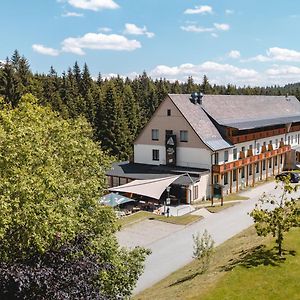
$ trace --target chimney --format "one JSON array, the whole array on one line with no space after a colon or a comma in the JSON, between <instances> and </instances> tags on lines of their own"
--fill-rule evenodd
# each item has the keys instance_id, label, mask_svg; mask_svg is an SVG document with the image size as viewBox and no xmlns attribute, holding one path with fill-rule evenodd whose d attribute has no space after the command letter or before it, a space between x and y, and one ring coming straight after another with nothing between
<instances>
[{"instance_id":1,"label":"chimney","mask_svg":"<svg viewBox=\"0 0 300 300\"><path fill-rule=\"evenodd\" d=\"M193 92L190 97L189 99L193 104L197 104L202 105L202 103L203 93L201 93Z\"/></svg>"}]
</instances>

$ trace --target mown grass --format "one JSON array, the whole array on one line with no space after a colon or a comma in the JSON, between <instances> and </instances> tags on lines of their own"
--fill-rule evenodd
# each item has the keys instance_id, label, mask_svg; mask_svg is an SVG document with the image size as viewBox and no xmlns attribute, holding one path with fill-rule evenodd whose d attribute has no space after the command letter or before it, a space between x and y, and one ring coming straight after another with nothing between
<instances>
[{"instance_id":1,"label":"mown grass","mask_svg":"<svg viewBox=\"0 0 300 300\"><path fill-rule=\"evenodd\" d=\"M181 216L171 216L169 217L157 215L150 212L142 211L141 211L128 216L126 216L117 220L118 224L122 227L130 226L138 222L148 219L156 220L174 224L183 225L187 225L197 221L201 219L202 217L200 216L188 214Z\"/></svg>"},{"instance_id":2,"label":"mown grass","mask_svg":"<svg viewBox=\"0 0 300 300\"><path fill-rule=\"evenodd\" d=\"M234 193L232 194L231 194L224 196L224 201L228 201L243 200L248 200L249 198L250 197L242 196L239 194Z\"/></svg>"},{"instance_id":3,"label":"mown grass","mask_svg":"<svg viewBox=\"0 0 300 300\"><path fill-rule=\"evenodd\" d=\"M202 217L197 215L185 214L187 215L179 216L170 216L170 217L154 215L152 218L159 221L163 221L169 223L181 225L187 225L200 220Z\"/></svg>"},{"instance_id":4,"label":"mown grass","mask_svg":"<svg viewBox=\"0 0 300 300\"><path fill-rule=\"evenodd\" d=\"M122 227L124 227L132 225L136 223L144 220L152 216L153 214L149 212L144 211L140 211L133 214L126 216L123 217L117 220L117 223Z\"/></svg>"},{"instance_id":5,"label":"mown grass","mask_svg":"<svg viewBox=\"0 0 300 300\"><path fill-rule=\"evenodd\" d=\"M198 275L198 261L194 261L138 295L134 297L135 300L158 299L220 300L235 300L246 300L261 299L268 300L285 299L294 300L299 299L300 285L300 228L291 230L285 237L284 245L285 253L284 258L278 257L274 248L274 243L271 237L262 238L257 236L255 229L251 227L216 248L210 267L207 273Z\"/></svg>"},{"instance_id":6,"label":"mown grass","mask_svg":"<svg viewBox=\"0 0 300 300\"><path fill-rule=\"evenodd\" d=\"M212 213L216 213L233 206L237 204L238 203L234 202L232 203L224 203L222 207L219 203L219 205L209 206L205 207L208 211Z\"/></svg>"}]
</instances>

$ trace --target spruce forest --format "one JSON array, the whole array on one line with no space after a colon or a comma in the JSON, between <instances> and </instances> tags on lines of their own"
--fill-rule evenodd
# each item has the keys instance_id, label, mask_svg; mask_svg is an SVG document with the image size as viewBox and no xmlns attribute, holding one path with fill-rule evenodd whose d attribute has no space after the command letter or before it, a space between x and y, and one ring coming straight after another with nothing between
<instances>
[{"instance_id":1,"label":"spruce forest","mask_svg":"<svg viewBox=\"0 0 300 300\"><path fill-rule=\"evenodd\" d=\"M92 126L94 130L94 139L101 143L101 148L119 160L128 160L133 154L133 142L138 134L160 103L168 93L184 93L201 92L205 94L233 94L256 95L283 95L287 94L294 95L300 100L300 83L285 85L286 86L252 87L248 86L240 87L233 85L211 85L204 74L202 84L196 84L191 76L184 82L171 82L163 78L159 79L152 79L145 72L133 79L117 76L113 78L102 78L100 71L96 80L92 78L87 65L80 66L76 61L72 67L59 75L51 65L48 74L33 73L30 68L30 62L16 50L5 62L0 64L0 98L3 103L15 107L23 95L30 93L39 99L39 105L49 106L64 118L75 118L79 116L84 116Z\"/></svg>"}]
</instances>

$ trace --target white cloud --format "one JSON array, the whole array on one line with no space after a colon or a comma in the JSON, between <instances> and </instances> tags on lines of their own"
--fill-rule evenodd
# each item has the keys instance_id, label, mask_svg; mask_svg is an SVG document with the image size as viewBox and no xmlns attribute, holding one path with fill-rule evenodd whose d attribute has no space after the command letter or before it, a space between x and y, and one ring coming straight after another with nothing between
<instances>
[{"instance_id":1,"label":"white cloud","mask_svg":"<svg viewBox=\"0 0 300 300\"><path fill-rule=\"evenodd\" d=\"M224 24L214 23L214 27L203 27L196 25L191 24L193 25L182 26L180 27L183 31L199 33L204 32L224 31L226 31L230 29L230 27L228 24ZM218 37L218 35L216 34L210 34L214 37Z\"/></svg>"},{"instance_id":2,"label":"white cloud","mask_svg":"<svg viewBox=\"0 0 300 300\"><path fill-rule=\"evenodd\" d=\"M295 50L285 49L287 48L272 47L274 48L269 48L269 50L267 52L268 57L272 57L270 58L274 60L285 61L300 61L300 52Z\"/></svg>"},{"instance_id":3,"label":"white cloud","mask_svg":"<svg viewBox=\"0 0 300 300\"><path fill-rule=\"evenodd\" d=\"M229 57L235 59L240 58L241 55L239 51L237 50L231 50L228 54Z\"/></svg>"},{"instance_id":4,"label":"white cloud","mask_svg":"<svg viewBox=\"0 0 300 300\"><path fill-rule=\"evenodd\" d=\"M88 33L83 36L74 38L75 37L71 37L67 38L62 42L62 51L76 54L80 55L84 55L85 53L83 49L104 50L127 51L132 51L136 49L141 48L140 42L136 40L129 40L125 37L121 35L114 34L92 33Z\"/></svg>"},{"instance_id":5,"label":"white cloud","mask_svg":"<svg viewBox=\"0 0 300 300\"><path fill-rule=\"evenodd\" d=\"M266 70L266 74L272 76L287 76L300 75L300 68L295 66L280 66L276 67L270 68Z\"/></svg>"},{"instance_id":6,"label":"white cloud","mask_svg":"<svg viewBox=\"0 0 300 300\"><path fill-rule=\"evenodd\" d=\"M230 29L230 25L228 24L226 24L214 23L214 25L217 30L224 31L228 31Z\"/></svg>"},{"instance_id":7,"label":"white cloud","mask_svg":"<svg viewBox=\"0 0 300 300\"><path fill-rule=\"evenodd\" d=\"M214 28L207 28L195 25L189 25L187 26L183 26L179 27L184 31L191 32L198 32L196 33L203 32L211 32L215 30Z\"/></svg>"},{"instance_id":8,"label":"white cloud","mask_svg":"<svg viewBox=\"0 0 300 300\"><path fill-rule=\"evenodd\" d=\"M220 36L214 32L212 33L211 34L212 37L217 38Z\"/></svg>"},{"instance_id":9,"label":"white cloud","mask_svg":"<svg viewBox=\"0 0 300 300\"><path fill-rule=\"evenodd\" d=\"M112 0L67 0L68 3L72 6L76 8L88 10L98 11L104 9L115 9L119 8L119 5L115 2Z\"/></svg>"},{"instance_id":10,"label":"white cloud","mask_svg":"<svg viewBox=\"0 0 300 300\"><path fill-rule=\"evenodd\" d=\"M124 32L125 34L138 35L145 35L149 38L155 37L153 36L156 35L152 32L147 31L147 30L146 26L142 27L138 27L137 25L130 23L126 23Z\"/></svg>"},{"instance_id":11,"label":"white cloud","mask_svg":"<svg viewBox=\"0 0 300 300\"><path fill-rule=\"evenodd\" d=\"M213 10L211 6L205 5L201 5L203 6L194 6L196 7L192 9L190 8L191 9L186 9L184 12L184 14L208 14L206 13L212 14L213 12Z\"/></svg>"},{"instance_id":12,"label":"white cloud","mask_svg":"<svg viewBox=\"0 0 300 300\"><path fill-rule=\"evenodd\" d=\"M283 48L275 47L271 47L266 51L266 55L258 55L242 61L257 61L261 62L274 61L296 62L300 62L300 53L299 51Z\"/></svg>"},{"instance_id":13,"label":"white cloud","mask_svg":"<svg viewBox=\"0 0 300 300\"><path fill-rule=\"evenodd\" d=\"M83 17L83 14L81 13L72 12L68 12L61 15L63 17Z\"/></svg>"},{"instance_id":14,"label":"white cloud","mask_svg":"<svg viewBox=\"0 0 300 300\"><path fill-rule=\"evenodd\" d=\"M112 29L108 27L100 27L98 30L101 32L105 32L105 33L113 31L112 30Z\"/></svg>"},{"instance_id":15,"label":"white cloud","mask_svg":"<svg viewBox=\"0 0 300 300\"><path fill-rule=\"evenodd\" d=\"M228 9L226 9L225 12L225 14L230 15L230 14L234 14L234 10Z\"/></svg>"},{"instance_id":16,"label":"white cloud","mask_svg":"<svg viewBox=\"0 0 300 300\"><path fill-rule=\"evenodd\" d=\"M33 44L32 47L34 51L44 55L54 56L58 56L60 52L59 50L53 48L42 46L44 45L38 44Z\"/></svg>"},{"instance_id":17,"label":"white cloud","mask_svg":"<svg viewBox=\"0 0 300 300\"><path fill-rule=\"evenodd\" d=\"M207 61L203 63L196 65L188 63L177 66L172 67L164 65L159 65L155 67L151 72L150 70L150 76L158 78L163 77L173 79L175 78L180 81L185 81L188 76L192 76L196 82L201 82L204 74L206 74L210 80L211 83L225 84L229 83L234 84L242 84L240 85L248 84L251 82L255 82L258 80L259 76L258 72L252 69L241 68L228 64L222 64L215 62L211 61Z\"/></svg>"}]
</instances>

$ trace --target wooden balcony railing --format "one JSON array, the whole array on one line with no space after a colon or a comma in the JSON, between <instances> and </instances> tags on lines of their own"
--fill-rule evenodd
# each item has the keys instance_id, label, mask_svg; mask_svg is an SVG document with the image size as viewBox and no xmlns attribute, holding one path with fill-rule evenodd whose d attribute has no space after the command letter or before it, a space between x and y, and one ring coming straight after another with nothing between
<instances>
[{"instance_id":1,"label":"wooden balcony railing","mask_svg":"<svg viewBox=\"0 0 300 300\"><path fill-rule=\"evenodd\" d=\"M270 151L265 152L260 154L245 158L237 160L233 162L230 162L219 165L214 165L213 164L212 169L214 173L223 173L230 170L237 168L240 168L253 163L279 155L290 151L292 146L288 145L284 145L283 147Z\"/></svg>"},{"instance_id":2,"label":"wooden balcony railing","mask_svg":"<svg viewBox=\"0 0 300 300\"><path fill-rule=\"evenodd\" d=\"M286 129L284 128L278 128L280 129L276 129L265 131L247 134L237 136L233 136L229 137L229 138L233 144L235 144L249 141L264 138L271 137L277 135L285 134L286 133ZM291 128L297 128L297 126L295 126ZM300 130L300 129L295 129L294 131Z\"/></svg>"},{"instance_id":3,"label":"wooden balcony railing","mask_svg":"<svg viewBox=\"0 0 300 300\"><path fill-rule=\"evenodd\" d=\"M300 131L300 125L293 125L295 126L291 126L290 131L291 132Z\"/></svg>"}]
</instances>

